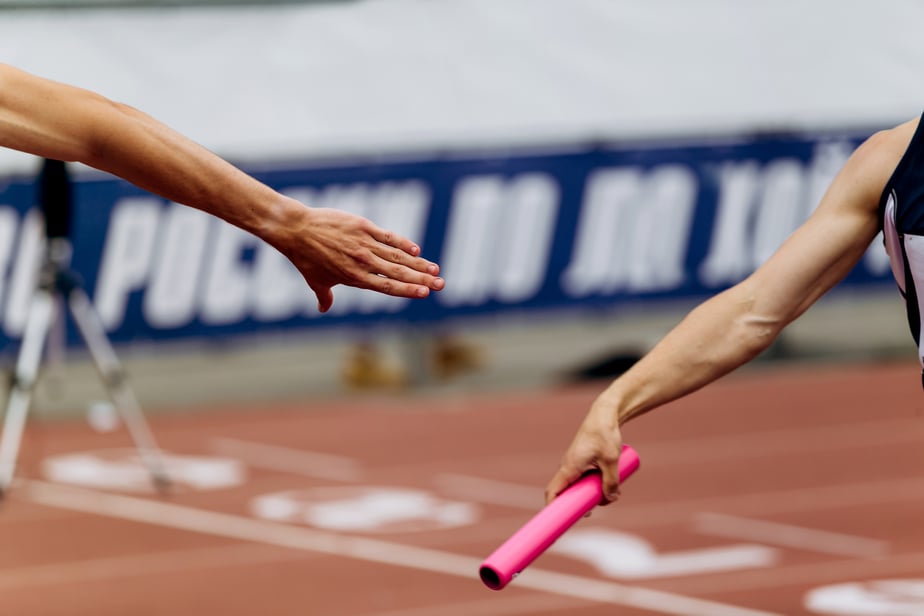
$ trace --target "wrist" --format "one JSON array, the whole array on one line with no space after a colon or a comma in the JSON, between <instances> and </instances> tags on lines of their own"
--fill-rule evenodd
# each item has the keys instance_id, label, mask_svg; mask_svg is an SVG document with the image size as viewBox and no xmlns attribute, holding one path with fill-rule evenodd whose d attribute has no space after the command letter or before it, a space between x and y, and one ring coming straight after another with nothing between
<instances>
[{"instance_id":1,"label":"wrist","mask_svg":"<svg viewBox=\"0 0 924 616\"><path fill-rule=\"evenodd\" d=\"M607 423L617 427L621 426L623 422L620 411L620 403L621 397L614 387L611 386L599 394L594 405L598 412L604 416Z\"/></svg>"},{"instance_id":2,"label":"wrist","mask_svg":"<svg viewBox=\"0 0 924 616\"><path fill-rule=\"evenodd\" d=\"M261 212L251 210L255 215L248 230L279 250L288 245L293 236L301 235L306 228L310 226L308 220L311 214L311 209L300 202L274 192L274 198L265 201L266 205Z\"/></svg>"},{"instance_id":3,"label":"wrist","mask_svg":"<svg viewBox=\"0 0 924 616\"><path fill-rule=\"evenodd\" d=\"M618 379L601 393L599 398L599 402L611 415L613 424L621 428L627 422L639 413L639 410L634 408L631 402L631 397L623 389Z\"/></svg>"}]
</instances>

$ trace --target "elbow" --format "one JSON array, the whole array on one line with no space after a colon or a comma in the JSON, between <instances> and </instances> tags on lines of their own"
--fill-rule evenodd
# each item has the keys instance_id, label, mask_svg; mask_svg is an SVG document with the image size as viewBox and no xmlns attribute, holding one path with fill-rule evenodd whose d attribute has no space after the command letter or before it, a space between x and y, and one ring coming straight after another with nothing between
<instances>
[{"instance_id":1,"label":"elbow","mask_svg":"<svg viewBox=\"0 0 924 616\"><path fill-rule=\"evenodd\" d=\"M787 313L785 303L771 301L748 279L723 294L728 309L727 316L728 333L732 347L737 350L738 359L743 363L752 360L769 348L795 315Z\"/></svg>"},{"instance_id":2,"label":"elbow","mask_svg":"<svg viewBox=\"0 0 924 616\"><path fill-rule=\"evenodd\" d=\"M93 106L93 112L87 114L81 137L73 143L73 149L68 153L71 159L96 168L101 168L111 161L116 154L120 140L124 140L125 126L124 119L132 116L135 110L127 105L110 100L94 94L92 102Z\"/></svg>"},{"instance_id":3,"label":"elbow","mask_svg":"<svg viewBox=\"0 0 924 616\"><path fill-rule=\"evenodd\" d=\"M0 134L0 145L43 157L65 161L89 163L100 157L100 151L119 127L113 125L118 106L99 94L33 76L5 64L0 64L0 121L3 125L4 134Z\"/></svg>"},{"instance_id":4,"label":"elbow","mask_svg":"<svg viewBox=\"0 0 924 616\"><path fill-rule=\"evenodd\" d=\"M768 349L777 338L785 326L785 321L771 316L749 313L736 320L733 330L738 341L738 345L744 356L745 361L750 361Z\"/></svg>"}]
</instances>

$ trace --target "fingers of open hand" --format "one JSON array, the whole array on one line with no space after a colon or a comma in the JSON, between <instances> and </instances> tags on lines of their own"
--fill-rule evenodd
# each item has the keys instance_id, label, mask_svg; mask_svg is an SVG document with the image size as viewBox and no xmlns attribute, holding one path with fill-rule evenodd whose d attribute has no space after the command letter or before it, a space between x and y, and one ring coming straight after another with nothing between
<instances>
[{"instance_id":1,"label":"fingers of open hand","mask_svg":"<svg viewBox=\"0 0 924 616\"><path fill-rule=\"evenodd\" d=\"M439 273L438 265L419 257L421 252L420 247L410 240L393 232L371 225L369 231L372 236L381 246L381 250L375 251L378 255L390 261L401 264L421 272L425 272L435 276ZM396 250L388 250L390 248Z\"/></svg>"},{"instance_id":2,"label":"fingers of open hand","mask_svg":"<svg viewBox=\"0 0 924 616\"><path fill-rule=\"evenodd\" d=\"M410 240L394 232L381 228L371 222L369 225L369 232L379 243L399 249L411 256L419 256L420 252L420 247Z\"/></svg>"},{"instance_id":3,"label":"fingers of open hand","mask_svg":"<svg viewBox=\"0 0 924 616\"><path fill-rule=\"evenodd\" d=\"M442 290L445 281L429 272L438 272L438 266L423 259L410 256L398 249L378 244L368 249L362 249L353 257L363 270L357 277L356 286L400 297L421 298L429 295L430 290Z\"/></svg>"},{"instance_id":4,"label":"fingers of open hand","mask_svg":"<svg viewBox=\"0 0 924 616\"><path fill-rule=\"evenodd\" d=\"M391 296L409 298L424 298L428 296L430 292L430 287L424 283L416 284L412 282L406 282L383 275L368 273L358 278L354 285L360 288L371 290Z\"/></svg>"},{"instance_id":5,"label":"fingers of open hand","mask_svg":"<svg viewBox=\"0 0 924 616\"><path fill-rule=\"evenodd\" d=\"M374 262L374 273L403 282L408 282L423 285L435 290L440 290L443 286L443 280L437 276L439 269L438 265L418 257L412 257L397 248L388 248L380 245L372 250L378 259Z\"/></svg>"}]
</instances>

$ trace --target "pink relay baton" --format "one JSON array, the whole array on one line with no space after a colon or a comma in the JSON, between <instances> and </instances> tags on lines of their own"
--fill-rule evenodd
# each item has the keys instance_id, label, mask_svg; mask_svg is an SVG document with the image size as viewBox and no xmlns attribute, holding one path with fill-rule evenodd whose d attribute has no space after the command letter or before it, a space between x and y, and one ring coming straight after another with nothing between
<instances>
[{"instance_id":1,"label":"pink relay baton","mask_svg":"<svg viewBox=\"0 0 924 616\"><path fill-rule=\"evenodd\" d=\"M523 526L483 562L479 570L480 578L486 586L494 590L501 590L515 577L549 547L566 531L602 500L602 483L600 472L593 472L585 475L567 488ZM636 471L641 462L636 451L624 444L618 464L619 481L624 481Z\"/></svg>"}]
</instances>

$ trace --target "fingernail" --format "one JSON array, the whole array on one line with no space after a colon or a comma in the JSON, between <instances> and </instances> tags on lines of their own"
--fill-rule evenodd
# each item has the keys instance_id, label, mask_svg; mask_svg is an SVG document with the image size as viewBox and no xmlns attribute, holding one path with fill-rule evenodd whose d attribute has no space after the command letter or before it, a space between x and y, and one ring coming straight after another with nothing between
<instances>
[{"instance_id":1,"label":"fingernail","mask_svg":"<svg viewBox=\"0 0 924 616\"><path fill-rule=\"evenodd\" d=\"M438 265L434 264L430 264L428 267L428 272L434 275L438 274L439 270L439 269Z\"/></svg>"},{"instance_id":2,"label":"fingernail","mask_svg":"<svg viewBox=\"0 0 924 616\"><path fill-rule=\"evenodd\" d=\"M411 246L411 254L415 256L419 254L420 252L420 247L415 244Z\"/></svg>"},{"instance_id":3,"label":"fingernail","mask_svg":"<svg viewBox=\"0 0 924 616\"><path fill-rule=\"evenodd\" d=\"M424 298L422 297L427 297L429 293L429 289L425 287L418 289L417 294L419 297Z\"/></svg>"}]
</instances>

